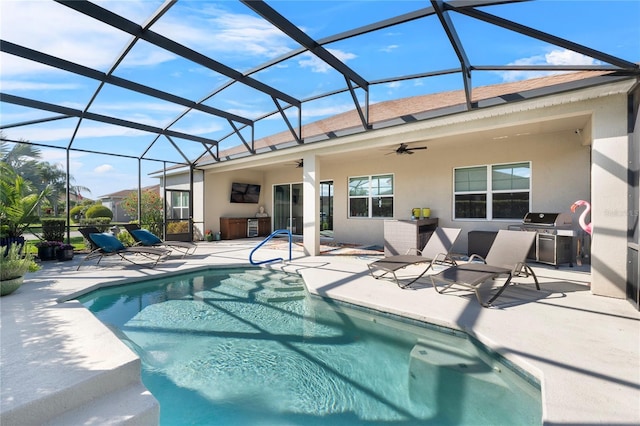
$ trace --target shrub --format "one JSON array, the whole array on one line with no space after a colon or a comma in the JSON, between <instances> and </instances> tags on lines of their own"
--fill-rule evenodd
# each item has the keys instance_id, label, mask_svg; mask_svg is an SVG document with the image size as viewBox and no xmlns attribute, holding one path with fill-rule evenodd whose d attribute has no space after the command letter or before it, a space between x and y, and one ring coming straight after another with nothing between
<instances>
[{"instance_id":1,"label":"shrub","mask_svg":"<svg viewBox=\"0 0 640 426\"><path fill-rule=\"evenodd\" d=\"M109 230L111 221L111 218L107 217L98 217L94 218L85 218L80 220L80 226L94 226L99 229L100 232L105 232Z\"/></svg>"},{"instance_id":2,"label":"shrub","mask_svg":"<svg viewBox=\"0 0 640 426\"><path fill-rule=\"evenodd\" d=\"M111 221L113 218L113 212L108 208L100 204L96 204L88 208L85 213L85 218L89 219L94 218L106 218L108 217Z\"/></svg>"},{"instance_id":3,"label":"shrub","mask_svg":"<svg viewBox=\"0 0 640 426\"><path fill-rule=\"evenodd\" d=\"M85 207L81 205L77 205L71 209L69 215L70 213L71 220L73 223L77 223L80 221L84 208Z\"/></svg>"},{"instance_id":4,"label":"shrub","mask_svg":"<svg viewBox=\"0 0 640 426\"><path fill-rule=\"evenodd\" d=\"M135 242L132 236L127 232L122 232L122 231L117 234L118 241L119 240L124 245L128 247L134 246Z\"/></svg>"},{"instance_id":5,"label":"shrub","mask_svg":"<svg viewBox=\"0 0 640 426\"><path fill-rule=\"evenodd\" d=\"M167 233L172 234L184 233L188 233L189 229L188 228L188 222L186 221L182 221L178 222L174 222L168 223L167 228Z\"/></svg>"},{"instance_id":6,"label":"shrub","mask_svg":"<svg viewBox=\"0 0 640 426\"><path fill-rule=\"evenodd\" d=\"M141 191L141 209L140 216L141 226L147 229L158 236L162 233L163 212L163 201L158 192L149 190ZM121 206L130 217L138 217L138 195L137 191L133 191L122 201Z\"/></svg>"},{"instance_id":7,"label":"shrub","mask_svg":"<svg viewBox=\"0 0 640 426\"><path fill-rule=\"evenodd\" d=\"M34 272L41 268L34 261L33 255L28 253L22 254L20 245L14 243L10 245L6 255L0 257L0 280L6 280L20 277L29 272Z\"/></svg>"},{"instance_id":8,"label":"shrub","mask_svg":"<svg viewBox=\"0 0 640 426\"><path fill-rule=\"evenodd\" d=\"M65 230L66 224L65 220L59 219L42 219L42 225L43 239L47 241L63 241L64 237Z\"/></svg>"}]
</instances>

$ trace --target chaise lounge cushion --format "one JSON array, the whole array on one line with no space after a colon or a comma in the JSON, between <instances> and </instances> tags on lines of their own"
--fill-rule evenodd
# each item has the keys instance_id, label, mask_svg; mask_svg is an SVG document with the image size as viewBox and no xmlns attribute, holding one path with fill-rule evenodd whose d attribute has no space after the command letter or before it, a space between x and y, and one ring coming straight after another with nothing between
<instances>
[{"instance_id":1,"label":"chaise lounge cushion","mask_svg":"<svg viewBox=\"0 0 640 426\"><path fill-rule=\"evenodd\" d=\"M103 233L91 233L90 236L94 241L103 251L107 253L111 253L121 251L127 249L117 238L112 235Z\"/></svg>"},{"instance_id":2,"label":"chaise lounge cushion","mask_svg":"<svg viewBox=\"0 0 640 426\"><path fill-rule=\"evenodd\" d=\"M130 231L143 245L150 246L160 244L164 242L155 235L149 231L145 229L135 229Z\"/></svg>"}]
</instances>

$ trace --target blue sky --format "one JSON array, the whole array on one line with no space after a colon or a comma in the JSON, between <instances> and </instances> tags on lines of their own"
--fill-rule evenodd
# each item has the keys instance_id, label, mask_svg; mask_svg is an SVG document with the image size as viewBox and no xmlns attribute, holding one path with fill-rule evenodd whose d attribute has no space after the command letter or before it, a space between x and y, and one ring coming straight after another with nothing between
<instances>
[{"instance_id":1,"label":"blue sky","mask_svg":"<svg viewBox=\"0 0 640 426\"><path fill-rule=\"evenodd\" d=\"M299 46L238 1L179 1L150 29L244 73ZM52 1L0 0L0 34L4 40L28 47L107 73L131 37ZM534 1L483 8L488 12L633 62L640 62L640 0L610 1ZM368 81L458 67L459 63L435 16L327 45L329 51ZM452 18L472 65L540 64L598 64L593 59L453 13ZM224 76L142 41L136 44L113 75L199 102L229 80ZM268 4L316 40L344 31L428 6L427 1L273 1ZM0 57L0 89L5 93L83 109L98 89L98 82L2 53ZM316 57L306 52L251 76L259 81L301 99L345 87L344 77ZM73 147L88 150L111 150L136 157L143 152L180 161L180 154L163 137L156 142L151 134L85 120L78 128ZM90 198L138 186L138 160L71 151L70 169L76 184L91 188ZM108 85L100 90L89 111L165 128L183 113L185 108ZM276 109L270 97L237 83L204 102L211 106L252 120ZM449 76L412 80L371 86L369 95L371 103L423 94L463 88L459 74ZM75 132L78 119L67 119L2 130L6 137L16 140L22 139L65 148ZM239 144L239 139L231 137L228 121L192 111L179 120L171 129L221 141L221 147ZM303 124L353 109L353 102L345 93L305 104L302 110ZM145 23L163 1L106 1L96 3L139 24ZM44 119L56 115L5 103L0 103L1 125ZM542 73L473 72L473 87L535 77ZM271 116L255 125L256 139L286 129L283 121ZM158 183L145 175L162 167L162 163L142 161L142 185ZM43 149L44 160L65 164L65 150ZM196 143L177 140L188 158L202 154L202 147Z\"/></svg>"}]
</instances>

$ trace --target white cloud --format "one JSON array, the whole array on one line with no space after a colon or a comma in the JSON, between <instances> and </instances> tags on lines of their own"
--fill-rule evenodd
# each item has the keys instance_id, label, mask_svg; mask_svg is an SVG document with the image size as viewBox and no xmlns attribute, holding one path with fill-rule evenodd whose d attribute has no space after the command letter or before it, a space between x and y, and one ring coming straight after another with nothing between
<instances>
[{"instance_id":1,"label":"white cloud","mask_svg":"<svg viewBox=\"0 0 640 426\"><path fill-rule=\"evenodd\" d=\"M123 34L107 25L99 23L93 19L82 15L65 6L54 2L32 1L2 1L0 19L3 39L12 42L94 68L104 68L112 64L130 36ZM3 55L2 73L3 77L22 76L26 73L48 72L53 69L40 66L36 67L28 61L21 60L13 55Z\"/></svg>"},{"instance_id":2,"label":"white cloud","mask_svg":"<svg viewBox=\"0 0 640 426\"><path fill-rule=\"evenodd\" d=\"M94 172L97 173L102 174L111 172L114 168L112 165L108 164L104 164L94 168Z\"/></svg>"},{"instance_id":3,"label":"white cloud","mask_svg":"<svg viewBox=\"0 0 640 426\"><path fill-rule=\"evenodd\" d=\"M46 149L41 151L41 159L50 163L54 163L65 164L66 160L67 154L65 149ZM74 151L69 151L69 157L71 160L80 158L86 156L87 154L82 152Z\"/></svg>"},{"instance_id":4,"label":"white cloud","mask_svg":"<svg viewBox=\"0 0 640 426\"><path fill-rule=\"evenodd\" d=\"M594 65L600 63L593 58L565 49L560 50L553 50L543 55L538 55L519 59L508 65ZM499 73L502 77L503 81L510 82L540 77L561 73L564 71L508 71Z\"/></svg>"},{"instance_id":5,"label":"white cloud","mask_svg":"<svg viewBox=\"0 0 640 426\"><path fill-rule=\"evenodd\" d=\"M326 106L322 107L308 108L303 108L302 113L303 118L311 118L320 117L331 116L348 111L353 110L355 107L353 103L347 104Z\"/></svg>"},{"instance_id":6,"label":"white cloud","mask_svg":"<svg viewBox=\"0 0 640 426\"><path fill-rule=\"evenodd\" d=\"M380 49L380 51L387 52L387 53L391 52L399 47L398 45L389 45Z\"/></svg>"},{"instance_id":7,"label":"white cloud","mask_svg":"<svg viewBox=\"0 0 640 426\"><path fill-rule=\"evenodd\" d=\"M236 55L252 55L264 58L272 58L292 50L292 41L278 29L261 18L246 14L232 13L222 7L214 5L205 5L200 9L193 9L186 19L183 15L171 15L159 21L152 29L192 48L205 52L224 52ZM192 7L199 7L200 3L194 2ZM189 22L188 26L184 22Z\"/></svg>"},{"instance_id":8,"label":"white cloud","mask_svg":"<svg viewBox=\"0 0 640 426\"><path fill-rule=\"evenodd\" d=\"M191 125L183 127L175 126L171 127L171 130L193 135L204 135L218 131L224 128L221 125L213 123L214 124L200 125Z\"/></svg>"},{"instance_id":9,"label":"white cloud","mask_svg":"<svg viewBox=\"0 0 640 426\"><path fill-rule=\"evenodd\" d=\"M303 68L311 68L312 72L325 73L333 68L313 54L309 52L305 52L300 57L305 58L298 61L299 65ZM342 62L346 62L357 57L355 54L344 52L340 50L334 49L326 49L333 55Z\"/></svg>"},{"instance_id":10,"label":"white cloud","mask_svg":"<svg viewBox=\"0 0 640 426\"><path fill-rule=\"evenodd\" d=\"M3 80L1 83L2 91L41 91L64 90L76 90L82 87L78 84L64 83L58 83L36 82L29 81L7 80Z\"/></svg>"},{"instance_id":11,"label":"white cloud","mask_svg":"<svg viewBox=\"0 0 640 426\"><path fill-rule=\"evenodd\" d=\"M399 81L395 81L390 83L389 84L388 82L387 87L392 89L401 87L402 85L403 84Z\"/></svg>"},{"instance_id":12,"label":"white cloud","mask_svg":"<svg viewBox=\"0 0 640 426\"><path fill-rule=\"evenodd\" d=\"M74 125L69 126L64 126L47 128L28 126L7 130L8 138L13 138L12 134L15 133L17 137L37 143L54 142L63 142L67 143L71 138L75 129ZM121 137L148 136L148 133L119 126L93 123L89 121L84 121L76 137L76 140L87 138Z\"/></svg>"}]
</instances>

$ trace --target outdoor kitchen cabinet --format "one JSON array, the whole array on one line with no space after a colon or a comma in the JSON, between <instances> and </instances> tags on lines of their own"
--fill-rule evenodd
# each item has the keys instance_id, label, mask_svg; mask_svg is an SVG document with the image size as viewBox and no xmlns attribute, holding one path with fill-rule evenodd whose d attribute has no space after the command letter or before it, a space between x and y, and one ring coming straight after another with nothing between
<instances>
[{"instance_id":1,"label":"outdoor kitchen cabinet","mask_svg":"<svg viewBox=\"0 0 640 426\"><path fill-rule=\"evenodd\" d=\"M220 217L220 225L221 239L226 240L243 238L247 238L249 235L249 221L258 221L258 236L268 236L271 232L271 218L269 217L262 218L248 217ZM256 236L253 233L252 236Z\"/></svg>"},{"instance_id":2,"label":"outdoor kitchen cabinet","mask_svg":"<svg viewBox=\"0 0 640 426\"><path fill-rule=\"evenodd\" d=\"M384 220L384 250L385 256L398 255L402 255L406 254L407 250L413 250L415 249L422 250L432 234L438 226L438 218L427 218L429 219L405 220Z\"/></svg>"}]
</instances>

